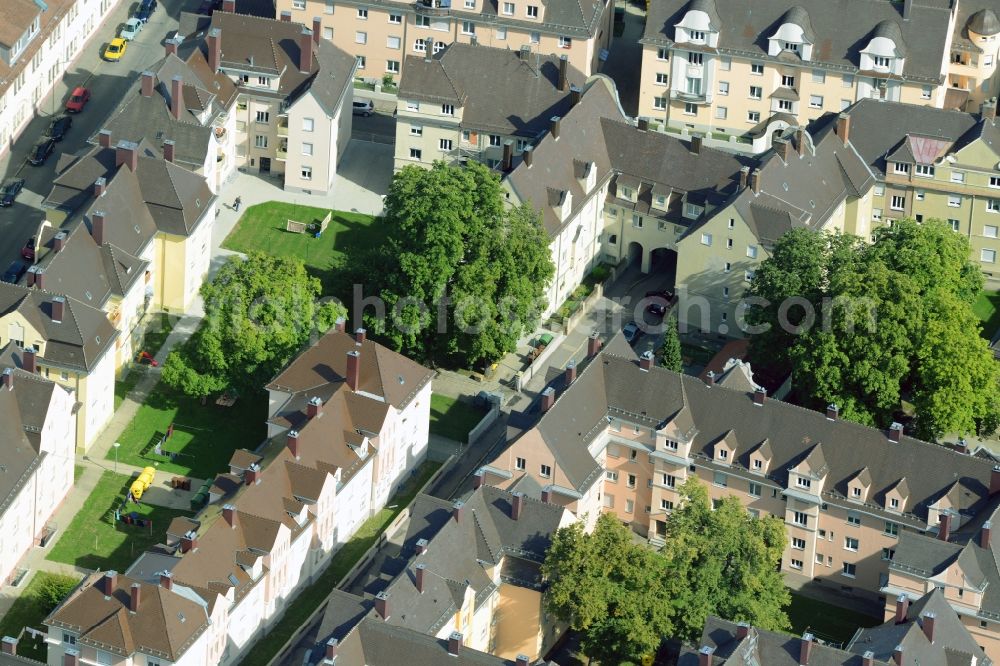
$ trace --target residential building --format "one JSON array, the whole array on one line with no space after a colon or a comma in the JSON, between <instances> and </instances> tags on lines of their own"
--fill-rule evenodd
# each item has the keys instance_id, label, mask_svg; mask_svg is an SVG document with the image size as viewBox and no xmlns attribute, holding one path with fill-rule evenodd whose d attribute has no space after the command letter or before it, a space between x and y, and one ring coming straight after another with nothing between
<instances>
[{"instance_id":1,"label":"residential building","mask_svg":"<svg viewBox=\"0 0 1000 666\"><path fill-rule=\"evenodd\" d=\"M49 114L61 112L64 99L54 99L46 106L43 98L52 91L75 62L84 45L118 3L114 0L49 0L43 3L32 0L4 0L0 5L0 157L4 156L37 112Z\"/></svg>"},{"instance_id":2,"label":"residential building","mask_svg":"<svg viewBox=\"0 0 1000 666\"><path fill-rule=\"evenodd\" d=\"M15 577L18 565L24 556L47 535L48 521L73 485L74 467L74 401L70 392L50 380L7 366L0 371L0 412L4 426L0 431L0 457L3 467L0 477L0 530L5 535L0 551L0 589Z\"/></svg>"},{"instance_id":3,"label":"residential building","mask_svg":"<svg viewBox=\"0 0 1000 666\"><path fill-rule=\"evenodd\" d=\"M908 0L896 3L873 0L849 0L835 4L818 0L798 4L784 0L767 0L750 4L727 0L652 0L642 43L639 115L660 125L693 130L722 138L732 136L754 139L791 126L802 126L826 113L840 111L861 99L872 98L959 109L968 97L953 85L971 85L968 80L951 74L949 64L958 2L935 0ZM965 40L972 49L984 41L971 30ZM981 30L992 32L992 22ZM996 44L991 41L986 44L995 52Z\"/></svg>"},{"instance_id":4,"label":"residential building","mask_svg":"<svg viewBox=\"0 0 1000 666\"><path fill-rule=\"evenodd\" d=\"M726 664L767 664L771 666L856 666L897 666L901 664L987 666L993 663L958 620L941 593L932 590L911 603L902 604L882 625L870 628L859 628L847 644L840 647L830 645L808 633L800 637L759 629L746 623L735 624L713 616L708 617L698 648L683 648L677 666L722 666Z\"/></svg>"},{"instance_id":5,"label":"residential building","mask_svg":"<svg viewBox=\"0 0 1000 666\"><path fill-rule=\"evenodd\" d=\"M599 71L612 39L613 3L606 0L585 0L578 2L563 0L517 0L498 2L477 0L440 0L390 0L378 3L355 0L334 3L330 0L276 0L275 7L281 18L307 24L311 21L315 32L358 59L358 76L379 83L386 76L398 79L407 55L424 56L430 41L432 56L453 42L482 45L517 51L526 47L534 56L567 55L570 66L588 76Z\"/></svg>"},{"instance_id":6,"label":"residential building","mask_svg":"<svg viewBox=\"0 0 1000 666\"><path fill-rule=\"evenodd\" d=\"M125 578L138 584L142 596L148 587L178 595L193 605L181 621L188 635L173 634L176 614L162 612L160 604L138 604L133 616L91 601L96 580L84 581L85 593L73 595L49 617L49 664L61 664L65 655L92 646L134 662L142 654L176 664L234 664L276 622L299 589L322 571L331 556L366 519L383 508L391 492L422 462L426 450L432 372L364 338L363 332L350 337L340 325L290 363L270 385L269 427L278 432L265 460L245 450L234 454L229 470L239 484L222 505L212 504L195 519L179 518L167 528L168 543L139 557ZM106 631L109 609L116 619L138 624L162 638L156 643L143 643L128 632Z\"/></svg>"},{"instance_id":7,"label":"residential building","mask_svg":"<svg viewBox=\"0 0 1000 666\"><path fill-rule=\"evenodd\" d=\"M654 544L663 544L668 517L679 500L678 489L692 475L704 483L712 500L735 495L753 516L774 515L784 522L788 537L780 568L787 578L812 582L836 592L877 600L888 577L888 568L903 534L935 533L941 514L949 515L956 530L994 500L1000 476L989 461L907 437L897 423L885 432L841 420L834 404L823 414L771 399L734 364L731 377L720 383L712 375L703 380L656 367L651 352L639 358L619 334L600 352L595 345L588 347L590 361L582 371L570 366L563 380L543 391L538 422L511 434L509 447L480 470L483 482L534 494L539 487L545 499L566 507L590 527L600 513L611 513Z\"/></svg>"},{"instance_id":8,"label":"residential building","mask_svg":"<svg viewBox=\"0 0 1000 666\"><path fill-rule=\"evenodd\" d=\"M508 162L548 130L554 118L564 116L572 104L570 86L583 84L583 76L571 69L567 56L538 56L529 52L454 43L433 56L430 49L424 56L407 56L406 74L400 79L397 106L395 165L397 170L408 164L431 165L436 159L456 164L471 160L483 162L493 168L500 167L506 153Z\"/></svg>"},{"instance_id":9,"label":"residential building","mask_svg":"<svg viewBox=\"0 0 1000 666\"><path fill-rule=\"evenodd\" d=\"M36 280L32 288L0 282L0 366L18 368L30 374L55 382L70 392L73 397L72 423L69 431L76 451L85 452L113 415L115 360L114 350L119 333L98 308L63 294L47 291L43 273L40 281Z\"/></svg>"}]
</instances>

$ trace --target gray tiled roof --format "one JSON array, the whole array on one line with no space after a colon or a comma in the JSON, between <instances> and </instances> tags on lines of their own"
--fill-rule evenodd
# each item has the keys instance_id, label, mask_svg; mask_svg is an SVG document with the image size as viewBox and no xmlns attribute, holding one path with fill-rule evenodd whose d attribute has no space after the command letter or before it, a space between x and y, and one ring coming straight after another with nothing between
<instances>
[{"instance_id":1,"label":"gray tiled roof","mask_svg":"<svg viewBox=\"0 0 1000 666\"><path fill-rule=\"evenodd\" d=\"M805 11L816 38L811 62L849 71L859 71L859 53L877 33L894 32L901 41L896 42L898 50L909 44L903 71L903 78L934 82L940 81L943 63L948 55L943 51L948 38L950 2L946 0L914 0L909 21L902 18L903 3L893 3L882 0L801 0L716 0L721 26L718 51L722 54L732 54L764 60L776 60L783 56L768 57L768 40L782 24L781 18L796 7ZM690 6L689 0L652 0L642 43L672 45L675 25L680 23Z\"/></svg>"}]
</instances>

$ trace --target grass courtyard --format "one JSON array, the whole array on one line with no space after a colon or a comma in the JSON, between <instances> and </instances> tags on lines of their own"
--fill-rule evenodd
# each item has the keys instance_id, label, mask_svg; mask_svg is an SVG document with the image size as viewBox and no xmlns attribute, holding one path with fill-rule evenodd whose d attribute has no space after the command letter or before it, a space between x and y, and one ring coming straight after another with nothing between
<instances>
[{"instance_id":1,"label":"grass courtyard","mask_svg":"<svg viewBox=\"0 0 1000 666\"><path fill-rule=\"evenodd\" d=\"M467 441L469 431L476 426L485 414L468 403L457 400L453 398L435 393L431 398L429 429L431 433L463 443Z\"/></svg>"},{"instance_id":2,"label":"grass courtyard","mask_svg":"<svg viewBox=\"0 0 1000 666\"><path fill-rule=\"evenodd\" d=\"M311 274L321 279L326 292L343 293L346 286L338 283L338 275L345 266L349 255L382 244L386 235L381 223L375 218L361 213L333 211L329 226L319 239L305 233L301 234L286 231L286 221L290 219L306 223L319 222L330 210L284 202L268 202L247 208L234 229L223 243L223 248L244 253L255 250L276 256L297 258L303 262Z\"/></svg>"},{"instance_id":3,"label":"grass courtyard","mask_svg":"<svg viewBox=\"0 0 1000 666\"><path fill-rule=\"evenodd\" d=\"M58 593L73 589L80 580L75 577L38 571L28 585L13 603L8 611L0 620L0 636L8 636L19 638L17 649L19 656L31 658L44 662L47 656L47 649L44 639L35 639L26 631L22 636L22 631L27 627L43 631L47 629L42 622L59 602L54 598Z\"/></svg>"},{"instance_id":4,"label":"grass courtyard","mask_svg":"<svg viewBox=\"0 0 1000 666\"><path fill-rule=\"evenodd\" d=\"M127 510L152 521L152 525L142 528L115 521L113 512L120 504L132 479L127 475L104 471L98 483L70 524L61 529L56 541L46 559L91 569L125 571L137 556L151 546L163 541L166 529L173 518L191 513L143 504L130 504Z\"/></svg>"},{"instance_id":5,"label":"grass courtyard","mask_svg":"<svg viewBox=\"0 0 1000 666\"><path fill-rule=\"evenodd\" d=\"M863 614L795 593L791 593L791 604L785 609L792 626L791 633L800 636L808 630L819 638L840 643L848 641L859 627L872 627L882 623L882 619Z\"/></svg>"},{"instance_id":6,"label":"grass courtyard","mask_svg":"<svg viewBox=\"0 0 1000 666\"><path fill-rule=\"evenodd\" d=\"M979 296L973 306L974 312L981 322L983 327L982 335L988 339L992 339L1000 327L1000 291L983 291Z\"/></svg>"},{"instance_id":7,"label":"grass courtyard","mask_svg":"<svg viewBox=\"0 0 1000 666\"><path fill-rule=\"evenodd\" d=\"M203 405L200 399L186 396L160 382L150 394L119 438L118 461L140 467L154 465L160 470L201 479L213 478L217 474L228 470L228 463L233 451L239 448L253 449L265 439L266 394L254 394L241 396L233 407L225 408L216 405L213 396ZM164 445L164 451L175 454L172 460L168 455L156 455L151 448L168 430L171 423L175 425L173 435ZM114 450L110 448L107 459L114 460Z\"/></svg>"}]
</instances>

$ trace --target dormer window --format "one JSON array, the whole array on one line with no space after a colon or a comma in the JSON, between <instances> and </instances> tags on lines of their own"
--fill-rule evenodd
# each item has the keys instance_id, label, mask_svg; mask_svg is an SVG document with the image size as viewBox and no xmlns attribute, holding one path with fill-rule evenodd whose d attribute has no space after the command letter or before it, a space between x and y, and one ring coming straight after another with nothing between
<instances>
[{"instance_id":1,"label":"dormer window","mask_svg":"<svg viewBox=\"0 0 1000 666\"><path fill-rule=\"evenodd\" d=\"M811 480L807 478L801 477L797 477L797 485L802 488L808 489L811 488Z\"/></svg>"},{"instance_id":2,"label":"dormer window","mask_svg":"<svg viewBox=\"0 0 1000 666\"><path fill-rule=\"evenodd\" d=\"M889 57L879 56L873 56L873 65L876 70L888 70L892 61Z\"/></svg>"}]
</instances>

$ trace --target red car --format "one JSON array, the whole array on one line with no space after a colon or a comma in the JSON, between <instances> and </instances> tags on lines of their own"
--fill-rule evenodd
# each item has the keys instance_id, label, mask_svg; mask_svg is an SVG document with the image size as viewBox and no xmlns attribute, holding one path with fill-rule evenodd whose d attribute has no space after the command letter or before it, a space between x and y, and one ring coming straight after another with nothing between
<instances>
[{"instance_id":1,"label":"red car","mask_svg":"<svg viewBox=\"0 0 1000 666\"><path fill-rule=\"evenodd\" d=\"M83 110L84 107L90 98L90 91L84 87L80 86L75 88L66 103L66 110L69 112L77 113Z\"/></svg>"}]
</instances>

